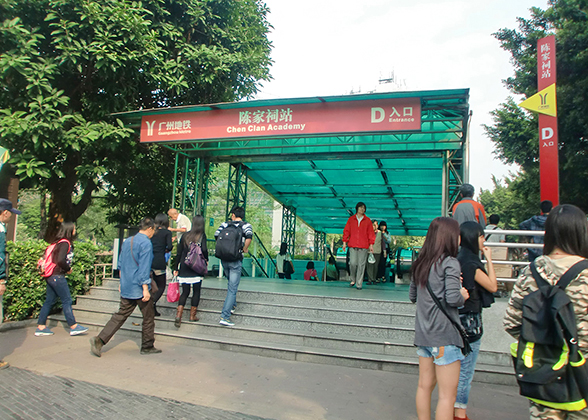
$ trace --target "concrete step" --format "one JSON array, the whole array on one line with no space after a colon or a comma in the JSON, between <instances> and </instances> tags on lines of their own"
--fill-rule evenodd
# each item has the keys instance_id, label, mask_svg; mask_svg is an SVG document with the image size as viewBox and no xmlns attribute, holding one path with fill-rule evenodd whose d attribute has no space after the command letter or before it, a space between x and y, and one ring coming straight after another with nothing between
<instances>
[{"instance_id":1,"label":"concrete step","mask_svg":"<svg viewBox=\"0 0 588 420\"><path fill-rule=\"evenodd\" d=\"M404 314L384 313L342 309L318 308L270 303L247 302L240 298L238 304L238 312L244 314L252 314L303 319L326 320L338 321L342 320L354 323L368 323L379 325L391 325L414 328L414 314ZM91 305L88 307L111 307L107 302L114 302L118 306L118 295L116 299L110 294L94 294L78 297L78 305ZM201 297L199 305L199 311L209 311L220 314L225 299L217 299ZM159 312L170 316L176 313L177 303L169 303L163 297L157 304ZM189 298L186 305L190 304Z\"/></svg>"},{"instance_id":2,"label":"concrete step","mask_svg":"<svg viewBox=\"0 0 588 420\"><path fill-rule=\"evenodd\" d=\"M410 358L416 352L413 345L414 333L414 321L411 328L400 328L389 325L387 330L385 325L376 330L379 334L375 335L360 335L352 332L357 331L357 326L349 323L322 323L316 320L294 320L294 324L288 323L285 317L269 317L257 314L235 314L231 317L241 329L228 329L218 325L219 311L199 308L198 313L199 323L189 323L189 307L185 308L183 316L183 329L202 329L204 334L216 334L229 337L238 336L243 332L245 338L289 344L304 344L312 340L312 346L335 349L352 350L384 355L397 355ZM82 316L89 319L93 317L100 318L105 324L118 307L118 302L94 298L78 297L78 304L74 308L77 317ZM502 353L481 351L479 357L481 363L500 366L511 366L510 357ZM173 323L176 313L176 306L157 306L162 316L155 319L158 325L175 330ZM362 325L361 329L367 332L374 330ZM136 308L135 315L140 316L140 311Z\"/></svg>"},{"instance_id":3,"label":"concrete step","mask_svg":"<svg viewBox=\"0 0 588 420\"><path fill-rule=\"evenodd\" d=\"M414 315L416 309L415 305L409 302L396 301L372 299L334 297L306 295L287 293L264 292L243 290L239 290L238 295L238 302L242 302L312 307L312 308L329 309L355 310L385 314L389 313ZM92 287L89 294L103 297L111 297L114 299L119 299L118 280L107 280L102 287ZM226 295L226 289L206 286L206 278L203 284L201 295L202 298L222 300L224 302ZM167 294L165 292L161 299L165 301ZM216 286L218 281L214 280Z\"/></svg>"},{"instance_id":4,"label":"concrete step","mask_svg":"<svg viewBox=\"0 0 588 420\"><path fill-rule=\"evenodd\" d=\"M296 319L285 316L277 316L254 314L249 314L238 312L231 316L231 320L243 326L260 327L266 327L278 330L293 331L300 331L313 333L359 337L375 338L403 342L412 342L414 339L414 327L400 327L392 325L378 325L360 324L348 322L338 321L306 319L298 318ZM200 315L203 320L213 323L219 322L219 311L202 310ZM112 303L112 304L105 303L110 306L110 311L106 307L103 312L110 315L118 309L118 304ZM86 310L83 306L77 305L73 308L79 312ZM190 310L186 308L184 316L187 318ZM175 315L169 314L170 319ZM106 302L102 301L101 304Z\"/></svg>"},{"instance_id":5,"label":"concrete step","mask_svg":"<svg viewBox=\"0 0 588 420\"><path fill-rule=\"evenodd\" d=\"M241 326L229 327L218 326L211 334L205 332L200 323L183 323L179 330L173 331L168 324L173 325L173 320L164 320L159 319L156 323L156 339L168 342L186 344L215 349L241 352L283 359L361 368L417 374L418 370L418 359L413 349L413 356L405 356L394 354L378 354L363 352L356 349L336 349L313 347L314 342L310 341L299 343L283 343L267 342L258 340L251 334L251 330ZM474 380L478 382L513 385L516 381L510 367L486 365L479 360ZM77 321L93 330L100 330L110 317L109 314L99 313L95 316L89 313L76 312ZM138 314L133 314L122 327L120 333L128 334L136 339L140 338L142 317ZM52 315L49 320L49 325L66 322L62 315ZM230 331L231 336L220 335L220 331ZM244 336L238 336L241 329ZM107 345L104 350L109 350Z\"/></svg>"}]
</instances>

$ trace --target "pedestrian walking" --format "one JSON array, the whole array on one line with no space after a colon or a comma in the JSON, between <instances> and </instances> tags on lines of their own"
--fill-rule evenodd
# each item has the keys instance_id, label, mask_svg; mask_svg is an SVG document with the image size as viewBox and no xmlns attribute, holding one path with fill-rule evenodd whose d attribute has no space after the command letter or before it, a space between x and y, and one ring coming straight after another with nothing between
<instances>
[{"instance_id":1,"label":"pedestrian walking","mask_svg":"<svg viewBox=\"0 0 588 420\"><path fill-rule=\"evenodd\" d=\"M349 245L349 275L351 279L350 287L355 287L361 291L368 256L368 252L373 253L373 245L375 241L375 234L371 220L365 215L366 211L366 204L360 201L356 205L356 214L351 216L348 220L344 229L342 241L343 241L342 251L345 252Z\"/></svg>"},{"instance_id":2,"label":"pedestrian walking","mask_svg":"<svg viewBox=\"0 0 588 420\"><path fill-rule=\"evenodd\" d=\"M72 300L67 280L65 275L71 273L74 253L73 241L76 234L75 224L71 222L63 222L58 231L56 241L50 247L50 252L46 251L43 276L46 281L46 298L39 315L35 336L47 336L55 334L46 325L47 318L53 305L58 297L62 301L63 313L70 328L70 335L73 336L87 333L88 329L76 323L72 307Z\"/></svg>"},{"instance_id":3,"label":"pedestrian walking","mask_svg":"<svg viewBox=\"0 0 588 420\"><path fill-rule=\"evenodd\" d=\"M181 286L182 290L178 303L174 324L176 328L180 328L183 311L192 287L192 295L190 311L190 322L200 321L197 315L197 311L200 300L202 282L204 277L203 273L198 273L185 262L192 244L199 244L201 248L203 258L208 263L207 237L204 231L204 217L200 215L196 215L192 220L191 229L183 235L178 245L176 257L173 264L174 270L174 274L177 278Z\"/></svg>"},{"instance_id":4,"label":"pedestrian walking","mask_svg":"<svg viewBox=\"0 0 588 420\"><path fill-rule=\"evenodd\" d=\"M215 255L220 259L224 271L228 279L227 293L221 314L220 324L226 326L234 326L234 324L230 319L231 314L236 310L236 297L241 277L243 254L247 252L253 237L253 233L252 226L243 220L245 216L245 211L241 206L236 206L231 211L231 220L222 224L215 233L216 244L215 249Z\"/></svg>"},{"instance_id":5,"label":"pedestrian walking","mask_svg":"<svg viewBox=\"0 0 588 420\"><path fill-rule=\"evenodd\" d=\"M120 272L120 306L118 312L113 315L99 335L90 339L91 351L96 357L101 357L101 350L121 327L138 305L143 315L141 354L152 354L161 353L161 350L154 347L154 329L155 323L153 303L151 299L151 281L150 274L153 256L152 244L150 240L156 231L153 219L145 217L140 223L138 233L124 241L119 258L118 268Z\"/></svg>"},{"instance_id":6,"label":"pedestrian walking","mask_svg":"<svg viewBox=\"0 0 588 420\"><path fill-rule=\"evenodd\" d=\"M172 235L169 229L169 219L165 214L161 213L156 215L154 222L155 224L155 232L151 239L153 249L152 274L158 290L153 294L152 298L154 309L154 313L157 318L160 314L157 310L156 304L164 293L166 287L167 279L166 271L167 267L166 254L172 251Z\"/></svg>"}]
</instances>

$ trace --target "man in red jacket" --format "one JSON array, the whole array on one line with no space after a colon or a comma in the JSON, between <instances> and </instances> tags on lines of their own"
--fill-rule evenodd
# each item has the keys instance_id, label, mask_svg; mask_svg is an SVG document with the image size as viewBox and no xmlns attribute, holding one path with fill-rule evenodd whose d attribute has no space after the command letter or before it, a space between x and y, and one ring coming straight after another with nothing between
<instances>
[{"instance_id":1,"label":"man in red jacket","mask_svg":"<svg viewBox=\"0 0 588 420\"><path fill-rule=\"evenodd\" d=\"M373 245L375 241L375 235L371 220L365 215L366 209L366 204L359 201L356 205L356 214L350 217L347 222L343 234L343 252L349 245L349 265L351 282L350 287L356 286L358 290L362 289L363 280L366 263L368 256L368 249L371 254L373 251Z\"/></svg>"}]
</instances>

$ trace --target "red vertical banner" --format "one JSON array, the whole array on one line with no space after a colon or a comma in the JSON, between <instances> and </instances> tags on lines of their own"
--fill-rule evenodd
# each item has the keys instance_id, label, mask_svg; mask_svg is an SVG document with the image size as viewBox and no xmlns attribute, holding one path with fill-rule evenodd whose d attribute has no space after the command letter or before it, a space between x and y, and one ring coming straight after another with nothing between
<instances>
[{"instance_id":1,"label":"red vertical banner","mask_svg":"<svg viewBox=\"0 0 588 420\"><path fill-rule=\"evenodd\" d=\"M559 176L558 141L557 116L552 116L539 113L539 144L541 200L551 200L554 206L559 204ZM556 83L556 59L555 36L554 35L538 40L537 48L538 76L538 88L539 92L548 87Z\"/></svg>"}]
</instances>

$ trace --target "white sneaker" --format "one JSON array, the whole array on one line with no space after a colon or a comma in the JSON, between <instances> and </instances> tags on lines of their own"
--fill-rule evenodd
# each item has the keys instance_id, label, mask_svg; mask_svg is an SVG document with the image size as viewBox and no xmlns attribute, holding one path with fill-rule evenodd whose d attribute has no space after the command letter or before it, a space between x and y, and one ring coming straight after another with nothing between
<instances>
[{"instance_id":1,"label":"white sneaker","mask_svg":"<svg viewBox=\"0 0 588 420\"><path fill-rule=\"evenodd\" d=\"M234 326L235 324L229 320L222 318L221 318L219 322L220 325L229 326Z\"/></svg>"}]
</instances>

